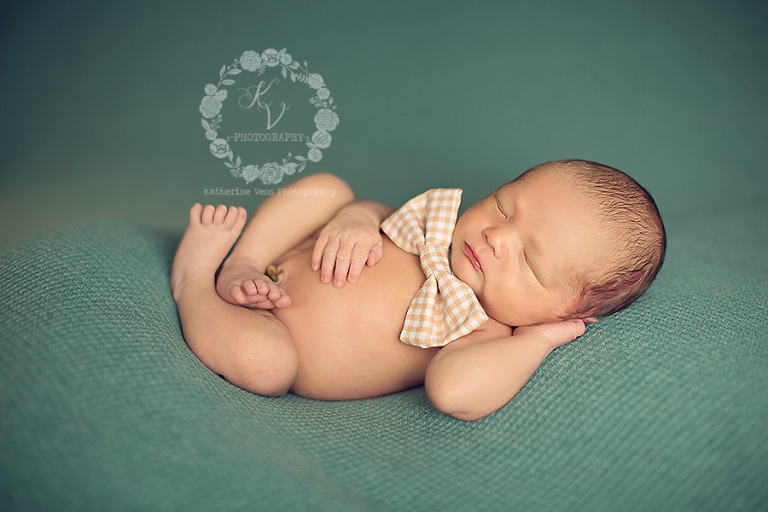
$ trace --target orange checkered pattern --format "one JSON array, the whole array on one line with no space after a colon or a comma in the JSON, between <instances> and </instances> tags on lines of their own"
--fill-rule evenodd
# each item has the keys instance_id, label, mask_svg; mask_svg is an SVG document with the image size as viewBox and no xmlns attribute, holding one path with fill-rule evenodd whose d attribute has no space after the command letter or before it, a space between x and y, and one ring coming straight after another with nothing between
<instances>
[{"instance_id":1,"label":"orange checkered pattern","mask_svg":"<svg viewBox=\"0 0 768 512\"><path fill-rule=\"evenodd\" d=\"M462 194L461 189L432 189L412 199L382 222L381 228L398 247L410 253L419 255L421 264L426 280L410 304L400 337L402 342L426 348L443 346L471 332L484 323L488 318L471 288L452 274L450 268L448 255Z\"/></svg>"}]
</instances>

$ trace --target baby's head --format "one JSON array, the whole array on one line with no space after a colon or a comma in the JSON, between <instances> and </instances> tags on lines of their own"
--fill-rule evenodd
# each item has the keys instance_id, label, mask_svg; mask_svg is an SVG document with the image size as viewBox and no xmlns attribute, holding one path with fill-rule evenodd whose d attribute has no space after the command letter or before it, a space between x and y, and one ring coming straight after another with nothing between
<instances>
[{"instance_id":1,"label":"baby's head","mask_svg":"<svg viewBox=\"0 0 768 512\"><path fill-rule=\"evenodd\" d=\"M602 317L625 308L645 292L655 277L664 260L666 241L664 227L653 199L639 184L618 170L592 162L578 161L561 161L547 163L533 168L468 209L457 221L452 248L451 262L455 274L472 288L490 316L508 325L519 326L573 318Z\"/></svg>"}]
</instances>

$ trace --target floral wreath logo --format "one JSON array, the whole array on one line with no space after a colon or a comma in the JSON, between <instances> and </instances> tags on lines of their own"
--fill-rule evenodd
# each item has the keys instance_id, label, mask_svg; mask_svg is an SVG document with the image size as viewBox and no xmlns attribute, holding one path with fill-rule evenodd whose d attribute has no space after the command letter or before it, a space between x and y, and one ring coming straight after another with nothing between
<instances>
[{"instance_id":1,"label":"floral wreath logo","mask_svg":"<svg viewBox=\"0 0 768 512\"><path fill-rule=\"evenodd\" d=\"M234 177L241 177L248 183L259 179L266 185L278 184L285 175L292 175L303 171L308 162L318 162L323 158L323 151L330 146L332 139L331 132L338 126L339 120L333 99L321 75L309 72L306 60L301 64L283 49L279 51L272 49L268 49L260 54L254 51L246 51L232 63L221 68L217 85L210 83L205 86L205 94L199 107L206 139L211 141L210 146L211 153L218 159L227 159L224 163ZM317 110L314 120L316 130L306 144L309 148L306 156L289 154L279 163L271 162L260 165L243 165L241 157L234 154L227 139L219 137L219 132L223 118L221 112L222 106L228 95L227 87L234 85L237 81L231 77L240 75L243 71L256 72L261 75L269 68L279 68L284 79L290 77L292 82L306 83L313 95L309 101Z\"/></svg>"}]
</instances>

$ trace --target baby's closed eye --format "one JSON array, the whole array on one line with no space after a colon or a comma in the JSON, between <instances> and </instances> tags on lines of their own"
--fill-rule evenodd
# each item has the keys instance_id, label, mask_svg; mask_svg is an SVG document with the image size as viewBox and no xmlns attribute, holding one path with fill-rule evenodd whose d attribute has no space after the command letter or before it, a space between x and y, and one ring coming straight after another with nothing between
<instances>
[{"instance_id":1,"label":"baby's closed eye","mask_svg":"<svg viewBox=\"0 0 768 512\"><path fill-rule=\"evenodd\" d=\"M507 219L508 217L501 202L498 197L497 195L496 198L496 206L498 211L504 219Z\"/></svg>"}]
</instances>

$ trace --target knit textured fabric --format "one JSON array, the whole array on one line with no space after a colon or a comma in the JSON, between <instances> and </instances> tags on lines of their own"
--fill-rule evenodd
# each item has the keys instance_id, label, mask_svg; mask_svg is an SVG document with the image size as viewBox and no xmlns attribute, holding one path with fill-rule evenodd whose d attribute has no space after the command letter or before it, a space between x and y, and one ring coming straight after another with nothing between
<instances>
[{"instance_id":1,"label":"knit textured fabric","mask_svg":"<svg viewBox=\"0 0 768 512\"><path fill-rule=\"evenodd\" d=\"M124 223L94 223L53 230L0 251L0 508L6 510L108 511L112 510L377 511L618 511L768 510L768 231L768 212L747 212L698 222L670 230L667 263L651 290L633 307L589 327L584 337L555 351L511 403L487 418L468 424L434 411L421 388L375 399L335 402L314 401L289 394L280 398L263 398L234 387L212 373L186 348L168 283L170 264L179 237Z\"/></svg>"}]
</instances>

